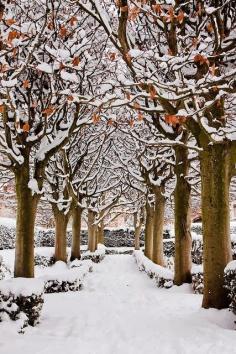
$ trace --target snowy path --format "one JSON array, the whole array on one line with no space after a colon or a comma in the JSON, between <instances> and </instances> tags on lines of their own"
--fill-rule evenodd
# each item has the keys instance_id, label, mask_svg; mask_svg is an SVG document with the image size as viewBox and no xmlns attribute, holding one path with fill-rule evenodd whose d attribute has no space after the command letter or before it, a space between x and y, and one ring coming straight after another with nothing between
<instances>
[{"instance_id":1,"label":"snowy path","mask_svg":"<svg viewBox=\"0 0 236 354\"><path fill-rule=\"evenodd\" d=\"M35 328L29 328L24 335L17 335L4 324L0 324L0 354L7 354L108 354L196 354L228 354L235 353L236 343L236 333L233 329L234 316L227 311L200 310L201 296L191 294L188 287L174 288L167 290L157 289L154 284L146 275L139 272L133 258L129 256L120 255L118 256L107 256L102 263L94 266L94 272L88 275L83 291L74 293L58 294L47 295L40 325Z\"/></svg>"}]
</instances>

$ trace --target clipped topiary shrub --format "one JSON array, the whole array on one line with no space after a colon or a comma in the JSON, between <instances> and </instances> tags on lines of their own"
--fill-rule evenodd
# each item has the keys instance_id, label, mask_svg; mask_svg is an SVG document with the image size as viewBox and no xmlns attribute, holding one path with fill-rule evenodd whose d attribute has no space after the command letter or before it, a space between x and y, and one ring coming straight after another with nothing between
<instances>
[{"instance_id":1,"label":"clipped topiary shrub","mask_svg":"<svg viewBox=\"0 0 236 354\"><path fill-rule=\"evenodd\" d=\"M73 266L69 268L64 262L58 261L49 269L45 269L45 274L39 277L44 281L44 285L45 293L52 293L73 291L77 291L82 289L84 276L85 277L89 271L90 273L92 269L92 262L88 261L82 262L82 265L78 266L78 264Z\"/></svg>"},{"instance_id":2,"label":"clipped topiary shrub","mask_svg":"<svg viewBox=\"0 0 236 354\"><path fill-rule=\"evenodd\" d=\"M44 289L44 282L38 279L20 278L11 278L13 279L4 280L0 281L0 320L4 320L6 317L11 319L15 321L21 319L22 323L21 330L28 325L35 326L39 321L40 315L44 301L43 297Z\"/></svg>"},{"instance_id":3,"label":"clipped topiary shrub","mask_svg":"<svg viewBox=\"0 0 236 354\"><path fill-rule=\"evenodd\" d=\"M203 266L201 265L193 265L192 270L192 285L194 292L194 293L199 294L203 294L204 287L203 278Z\"/></svg>"},{"instance_id":4,"label":"clipped topiary shrub","mask_svg":"<svg viewBox=\"0 0 236 354\"><path fill-rule=\"evenodd\" d=\"M98 263L102 261L105 257L106 251L106 247L102 244L98 244L97 246L97 250L94 252L87 251L83 253L82 252L81 259L84 260L91 260L95 263Z\"/></svg>"},{"instance_id":5,"label":"clipped topiary shrub","mask_svg":"<svg viewBox=\"0 0 236 354\"><path fill-rule=\"evenodd\" d=\"M194 263L199 265L202 264L203 260L203 245L202 236L200 235L195 234L197 233L192 233L192 248L191 252L193 264Z\"/></svg>"},{"instance_id":6,"label":"clipped topiary shrub","mask_svg":"<svg viewBox=\"0 0 236 354\"><path fill-rule=\"evenodd\" d=\"M236 314L236 260L233 260L227 265L224 272L225 274L225 288L228 290L230 299L230 305L229 307L231 311L235 314Z\"/></svg>"},{"instance_id":7,"label":"clipped topiary shrub","mask_svg":"<svg viewBox=\"0 0 236 354\"><path fill-rule=\"evenodd\" d=\"M10 278L12 274L11 275L11 271L8 267L3 261L3 257L1 255L0 258L0 280L6 279Z\"/></svg>"},{"instance_id":8,"label":"clipped topiary shrub","mask_svg":"<svg viewBox=\"0 0 236 354\"><path fill-rule=\"evenodd\" d=\"M154 263L145 256L143 252L141 250L137 251L133 251L135 252L133 254L136 261L139 270L142 271L146 272L148 276L152 279L155 279L157 286L163 288L169 288L173 286L173 282L174 276L173 272L169 269L158 265Z\"/></svg>"},{"instance_id":9,"label":"clipped topiary shrub","mask_svg":"<svg viewBox=\"0 0 236 354\"><path fill-rule=\"evenodd\" d=\"M174 257L175 253L175 240L174 238L170 238L168 239L164 239L163 246L164 255L169 258L172 257Z\"/></svg>"}]
</instances>

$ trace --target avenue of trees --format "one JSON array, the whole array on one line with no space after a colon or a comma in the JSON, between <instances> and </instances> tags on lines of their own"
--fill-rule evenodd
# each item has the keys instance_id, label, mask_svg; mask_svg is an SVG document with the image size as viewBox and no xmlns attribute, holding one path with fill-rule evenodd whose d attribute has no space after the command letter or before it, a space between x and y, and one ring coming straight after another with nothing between
<instances>
[{"instance_id":1,"label":"avenue of trees","mask_svg":"<svg viewBox=\"0 0 236 354\"><path fill-rule=\"evenodd\" d=\"M236 173L236 2L224 0L191 1L171 0L119 0L115 3L108 0L64 0L58 1L17 0L0 2L1 53L0 58L0 152L1 184L9 177L15 184L17 211L15 277L34 277L34 231L38 205L42 199L51 205L55 223L55 259L66 261L66 233L68 222L72 218L72 239L71 260L80 258L80 233L82 216L86 219L88 226L88 249L95 252L98 243L103 243L105 224L122 213L132 214L135 231L135 248L139 249L139 236L143 225L145 230L145 255L155 263L165 267L163 252L163 231L165 215L172 205L175 225L175 284L191 283L191 198L200 199L203 228L204 276L203 308L225 308L229 303L224 285L224 268L232 257L230 242L230 186L235 190L232 180Z\"/></svg>"}]
</instances>

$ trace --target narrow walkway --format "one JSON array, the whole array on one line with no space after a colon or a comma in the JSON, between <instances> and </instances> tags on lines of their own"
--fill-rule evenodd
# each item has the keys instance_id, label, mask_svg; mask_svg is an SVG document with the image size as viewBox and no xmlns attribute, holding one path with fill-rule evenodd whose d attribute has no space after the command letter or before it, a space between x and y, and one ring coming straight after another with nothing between
<instances>
[{"instance_id":1,"label":"narrow walkway","mask_svg":"<svg viewBox=\"0 0 236 354\"><path fill-rule=\"evenodd\" d=\"M189 287L175 287L169 290L157 289L154 284L146 275L139 272L132 256L118 255L120 256L107 256L101 264L95 265L94 270L87 278L83 292L47 295L40 325L36 328L28 329L24 335L18 335L6 332L1 324L0 331L0 354L7 354L142 354L231 354L235 352L236 344L236 333L234 329L234 316L227 311L204 310L200 308L201 296L193 295Z\"/></svg>"}]
</instances>

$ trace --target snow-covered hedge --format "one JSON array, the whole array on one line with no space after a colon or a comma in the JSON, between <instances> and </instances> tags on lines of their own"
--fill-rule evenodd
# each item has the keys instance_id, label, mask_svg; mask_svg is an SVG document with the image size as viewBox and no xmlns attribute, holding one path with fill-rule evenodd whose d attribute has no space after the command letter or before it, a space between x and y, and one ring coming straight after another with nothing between
<instances>
[{"instance_id":1,"label":"snow-covered hedge","mask_svg":"<svg viewBox=\"0 0 236 354\"><path fill-rule=\"evenodd\" d=\"M11 276L11 271L5 263L4 264L3 258L0 254L0 280L2 280L6 278L10 278Z\"/></svg>"},{"instance_id":2,"label":"snow-covered hedge","mask_svg":"<svg viewBox=\"0 0 236 354\"><path fill-rule=\"evenodd\" d=\"M229 293L230 301L230 308L235 315L236 313L236 260L233 260L235 261L232 261L226 266L225 271L225 286Z\"/></svg>"},{"instance_id":3,"label":"snow-covered hedge","mask_svg":"<svg viewBox=\"0 0 236 354\"><path fill-rule=\"evenodd\" d=\"M15 246L15 228L10 226L0 225L0 250L7 249L13 249Z\"/></svg>"},{"instance_id":4,"label":"snow-covered hedge","mask_svg":"<svg viewBox=\"0 0 236 354\"><path fill-rule=\"evenodd\" d=\"M85 261L81 264L76 266L72 266L68 267L64 262L58 261L49 269L45 269L45 274L41 275L40 277L44 282L45 293L65 292L70 291L77 291L81 289L83 284L83 280L87 273L92 271L92 261Z\"/></svg>"},{"instance_id":5,"label":"snow-covered hedge","mask_svg":"<svg viewBox=\"0 0 236 354\"><path fill-rule=\"evenodd\" d=\"M87 267L85 268L89 271L87 272L92 272L93 270L93 265L91 261L92 260L82 260L84 261L76 259L70 263L69 266L70 269L78 268L83 267Z\"/></svg>"},{"instance_id":6,"label":"snow-covered hedge","mask_svg":"<svg viewBox=\"0 0 236 354\"><path fill-rule=\"evenodd\" d=\"M203 266L201 265L193 265L192 270L192 285L194 292L194 293L199 294L203 294L204 285L203 282Z\"/></svg>"},{"instance_id":7,"label":"snow-covered hedge","mask_svg":"<svg viewBox=\"0 0 236 354\"><path fill-rule=\"evenodd\" d=\"M47 267L48 267L54 264L55 263L54 252L54 248L44 247L40 248L36 248L35 251L35 258L34 256L35 264L36 266Z\"/></svg>"},{"instance_id":8,"label":"snow-covered hedge","mask_svg":"<svg viewBox=\"0 0 236 354\"><path fill-rule=\"evenodd\" d=\"M195 233L192 233L192 248L191 252L193 264L194 263L199 265L202 264L203 260L203 245L202 236Z\"/></svg>"},{"instance_id":9,"label":"snow-covered hedge","mask_svg":"<svg viewBox=\"0 0 236 354\"><path fill-rule=\"evenodd\" d=\"M202 223L192 223L191 228L191 232L193 232L197 234L198 235L202 235Z\"/></svg>"},{"instance_id":10,"label":"snow-covered hedge","mask_svg":"<svg viewBox=\"0 0 236 354\"><path fill-rule=\"evenodd\" d=\"M91 259L94 263L98 263L102 261L104 259L106 252L106 247L104 245L100 244L97 245L97 250L95 252L85 251L86 252L82 253L81 258L82 260L86 260Z\"/></svg>"},{"instance_id":11,"label":"snow-covered hedge","mask_svg":"<svg viewBox=\"0 0 236 354\"><path fill-rule=\"evenodd\" d=\"M106 248L105 253L108 255L115 255L126 254L130 255L133 254L133 248L130 247L129 249L127 248L120 247L118 248Z\"/></svg>"},{"instance_id":12,"label":"snow-covered hedge","mask_svg":"<svg viewBox=\"0 0 236 354\"><path fill-rule=\"evenodd\" d=\"M4 280L0 281L0 320L2 321L5 319L9 318L14 321L18 320L22 320L22 329L28 325L35 326L39 321L40 315L44 301L43 297L44 289L44 282L38 279L22 278L11 278L13 279Z\"/></svg>"},{"instance_id":13,"label":"snow-covered hedge","mask_svg":"<svg viewBox=\"0 0 236 354\"><path fill-rule=\"evenodd\" d=\"M173 272L169 269L158 265L154 263L145 256L143 252L140 250L138 251L134 251L134 253L133 254L137 264L140 271L143 271L147 273L147 274L150 278L154 278L158 287L165 288L169 288L173 286L173 282L174 276Z\"/></svg>"},{"instance_id":14,"label":"snow-covered hedge","mask_svg":"<svg viewBox=\"0 0 236 354\"><path fill-rule=\"evenodd\" d=\"M172 257L174 257L175 253L175 239L173 238L169 238L171 239L164 239L164 243L163 245L164 251L164 255L169 258Z\"/></svg>"}]
</instances>

